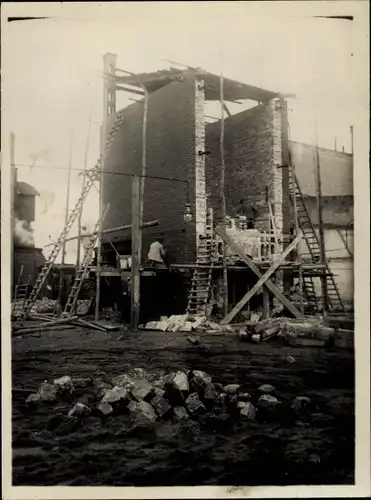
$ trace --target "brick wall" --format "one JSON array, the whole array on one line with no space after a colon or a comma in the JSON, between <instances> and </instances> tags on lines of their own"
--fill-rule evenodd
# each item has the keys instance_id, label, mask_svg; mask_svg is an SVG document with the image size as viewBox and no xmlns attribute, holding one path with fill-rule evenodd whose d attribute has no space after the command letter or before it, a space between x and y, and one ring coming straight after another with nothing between
<instances>
[{"instance_id":1,"label":"brick wall","mask_svg":"<svg viewBox=\"0 0 371 500\"><path fill-rule=\"evenodd\" d=\"M282 169L275 167L281 164L282 152L281 117L276 101L271 101L234 115L225 119L225 138L224 142L225 156L225 186L227 215L236 216L240 200L244 199L257 209L257 216L256 227L268 231L270 227L268 207L266 201L266 186L268 186L269 196L273 203L273 208L276 218L278 229L282 231ZM220 147L219 143L220 133L220 122L215 122L206 126L206 149L211 152L206 159L206 172L207 190L209 203L214 209L215 218L220 217Z\"/></svg>"},{"instance_id":2,"label":"brick wall","mask_svg":"<svg viewBox=\"0 0 371 500\"><path fill-rule=\"evenodd\" d=\"M196 199L202 189L202 167L203 157L198 156L197 150L203 146L202 130L203 108L203 92L202 85L195 85L194 79L189 78L182 82L174 82L150 94L148 104L147 133L147 176L155 176L175 178L187 182L176 182L163 179L145 178L143 221L156 219L160 220L160 226L143 231L143 255L145 259L150 244L156 236L163 235L170 259L174 262L183 263L194 261L196 249L196 220L198 225L202 220L203 206L198 206L197 215L191 223L184 223L183 216L186 202L191 202L193 214L196 215ZM107 157L104 170L141 174L143 102L137 102L124 110L124 121ZM131 177L106 174L104 182L104 203L110 202L110 208L105 221L105 228L131 223ZM196 142L196 115L198 125ZM198 182L196 191L196 171Z\"/></svg>"}]
</instances>

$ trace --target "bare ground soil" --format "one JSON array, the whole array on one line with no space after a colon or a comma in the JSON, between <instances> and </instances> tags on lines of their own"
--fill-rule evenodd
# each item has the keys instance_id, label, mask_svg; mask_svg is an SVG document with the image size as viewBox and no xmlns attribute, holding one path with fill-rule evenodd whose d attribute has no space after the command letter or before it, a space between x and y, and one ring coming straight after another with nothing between
<instances>
[{"instance_id":1,"label":"bare ground soil","mask_svg":"<svg viewBox=\"0 0 371 500\"><path fill-rule=\"evenodd\" d=\"M270 342L258 345L241 343L234 336L205 336L198 347L189 343L186 335L157 332L116 332L107 334L94 331L76 329L46 333L39 337L13 338L12 384L13 390L13 485L114 485L118 486L233 485L354 484L354 356L352 351L332 348L293 348ZM141 431L131 431L125 418L118 415L102 419L98 416L87 417L80 425L62 430L58 426L69 408L60 404L44 405L31 412L25 406L26 390L36 391L42 380L51 381L60 376L92 377L98 369L111 377L137 366L152 370L199 369L211 374L216 383L246 383L252 395L262 382L275 385L277 398L288 404L295 396L310 396L315 408L305 417L252 422L239 419L217 424L205 418L183 426L172 420L156 423ZM287 355L295 356L295 363L287 363Z\"/></svg>"}]
</instances>

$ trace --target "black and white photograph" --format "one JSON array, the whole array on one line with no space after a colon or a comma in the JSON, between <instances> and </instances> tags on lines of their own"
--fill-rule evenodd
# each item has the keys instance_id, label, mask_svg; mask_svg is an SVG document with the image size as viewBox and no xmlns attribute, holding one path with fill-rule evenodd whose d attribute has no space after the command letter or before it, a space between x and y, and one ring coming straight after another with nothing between
<instances>
[{"instance_id":1,"label":"black and white photograph","mask_svg":"<svg viewBox=\"0 0 371 500\"><path fill-rule=\"evenodd\" d=\"M369 2L262 2L153 2L3 2L2 11L1 259L3 498L132 498L369 496L370 492L369 161Z\"/></svg>"}]
</instances>

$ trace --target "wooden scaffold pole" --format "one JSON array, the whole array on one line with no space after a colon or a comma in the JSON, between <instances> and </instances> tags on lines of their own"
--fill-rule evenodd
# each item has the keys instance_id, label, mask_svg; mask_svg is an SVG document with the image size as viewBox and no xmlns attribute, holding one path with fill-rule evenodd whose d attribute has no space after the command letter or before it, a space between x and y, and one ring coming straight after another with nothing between
<instances>
[{"instance_id":1,"label":"wooden scaffold pole","mask_svg":"<svg viewBox=\"0 0 371 500\"><path fill-rule=\"evenodd\" d=\"M82 204L79 212L78 221L78 229L77 246L77 250L76 269L78 269L80 265L81 245L81 228L83 208L83 204ZM86 172L88 160L88 153L90 140L91 124L91 115L89 118L88 132L85 149L84 166L84 170L82 174L82 184L84 187L86 176Z\"/></svg>"},{"instance_id":2,"label":"wooden scaffold pole","mask_svg":"<svg viewBox=\"0 0 371 500\"><path fill-rule=\"evenodd\" d=\"M97 255L96 278L96 292L95 315L95 321L99 320L100 304L100 297L101 273L102 251L102 240L103 220L104 208L103 204L104 200L103 196L104 186L104 173L106 150L107 126L107 118L111 115L116 112L116 93L111 78L104 78L103 95L103 118L101 127L100 150L100 161L99 190L99 226L97 242ZM116 70L116 55L107 53L103 58L104 64L104 75L114 75Z\"/></svg>"},{"instance_id":3,"label":"wooden scaffold pole","mask_svg":"<svg viewBox=\"0 0 371 500\"><path fill-rule=\"evenodd\" d=\"M225 125L224 120L224 114L225 110L224 101L224 82L222 66L222 54L220 58L221 63L220 82L220 96L221 114L220 137L220 159L221 163L220 176L220 187L221 209L223 225L226 226L226 210L225 187L225 168L224 145L224 129ZM228 313L228 279L227 256L227 246L223 239L223 255L222 259L223 271L223 284L224 298L223 302L224 306L224 315L226 316Z\"/></svg>"},{"instance_id":4,"label":"wooden scaffold pole","mask_svg":"<svg viewBox=\"0 0 371 500\"><path fill-rule=\"evenodd\" d=\"M72 131L68 131L70 132L70 141L69 162L67 184L66 202L65 211L65 221L64 225L66 226L68 221L69 213L70 186L71 182L72 159L73 141L73 135ZM58 298L58 304L63 308L62 304L61 304L64 285L64 267L66 255L66 241L64 239L62 249L62 256L61 261L59 289Z\"/></svg>"},{"instance_id":5,"label":"wooden scaffold pole","mask_svg":"<svg viewBox=\"0 0 371 500\"><path fill-rule=\"evenodd\" d=\"M140 269L142 257L142 232L143 218L145 181L147 165L147 129L148 107L148 92L144 85L141 86L144 94L144 102L142 128L142 154L141 177L134 176L132 183L132 262L131 293L131 325L133 329L137 329L139 324L140 312Z\"/></svg>"},{"instance_id":6,"label":"wooden scaffold pole","mask_svg":"<svg viewBox=\"0 0 371 500\"><path fill-rule=\"evenodd\" d=\"M141 238L140 219L140 192L141 184L139 176L134 176L132 180L132 245L131 285L131 327L137 329L139 323L140 303L140 251L141 247L140 242Z\"/></svg>"},{"instance_id":7,"label":"wooden scaffold pole","mask_svg":"<svg viewBox=\"0 0 371 500\"><path fill-rule=\"evenodd\" d=\"M132 262L131 293L131 325L134 330L138 328L140 313L140 270L142 255L142 232L143 218L145 181L147 162L147 129L148 107L148 92L144 85L141 86L144 94L144 103L142 129L142 154L141 177L134 176L132 183Z\"/></svg>"},{"instance_id":8,"label":"wooden scaffold pole","mask_svg":"<svg viewBox=\"0 0 371 500\"><path fill-rule=\"evenodd\" d=\"M291 168L291 173L293 181L292 185L294 192L292 193L293 205L293 210L295 229L295 235L298 235L300 231L296 199L295 187L296 183L295 167L290 154L290 163L289 168ZM303 279L302 260L299 250L296 253L299 266L298 267L299 291L299 301L300 305L299 308L301 313L304 314L303 295Z\"/></svg>"},{"instance_id":9,"label":"wooden scaffold pole","mask_svg":"<svg viewBox=\"0 0 371 500\"><path fill-rule=\"evenodd\" d=\"M298 214L296 195L296 176L295 165L292 157L290 145L290 128L288 119L287 118L288 142L288 147L289 163L288 168L291 169L291 180L292 178L291 186L292 192L291 194L293 206L293 211L295 230L295 235L299 235L300 229ZM298 250L296 253L298 264L299 297L299 308L301 313L304 314L303 292L303 276L302 257L298 246Z\"/></svg>"},{"instance_id":10,"label":"wooden scaffold pole","mask_svg":"<svg viewBox=\"0 0 371 500\"><path fill-rule=\"evenodd\" d=\"M317 206L318 217L319 231L320 255L320 260L321 264L325 264L326 260L325 241L323 220L322 197L322 188L321 181L320 162L319 153L318 138L317 123L315 119L315 154L316 176L316 184ZM327 282L326 277L322 272L321 277L322 301L322 312L325 316L328 307Z\"/></svg>"}]
</instances>

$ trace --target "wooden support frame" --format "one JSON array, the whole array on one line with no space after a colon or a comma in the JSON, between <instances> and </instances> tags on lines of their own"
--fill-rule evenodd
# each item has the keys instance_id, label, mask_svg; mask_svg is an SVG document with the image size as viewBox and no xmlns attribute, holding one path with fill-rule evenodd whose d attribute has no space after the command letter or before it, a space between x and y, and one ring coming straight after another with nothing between
<instances>
[{"instance_id":1,"label":"wooden support frame","mask_svg":"<svg viewBox=\"0 0 371 500\"><path fill-rule=\"evenodd\" d=\"M259 279L255 286L251 289L221 322L221 324L228 324L263 284L267 287L286 308L297 318L302 318L303 316L300 312L269 279L269 278L278 268L286 257L298 243L302 239L302 234L298 235L295 239L285 250L264 275L260 271L254 263L244 252L238 243L237 243L229 236L224 228L217 226L216 229L217 234L221 237L240 258L244 262L248 265L251 270L257 275Z\"/></svg>"}]
</instances>

